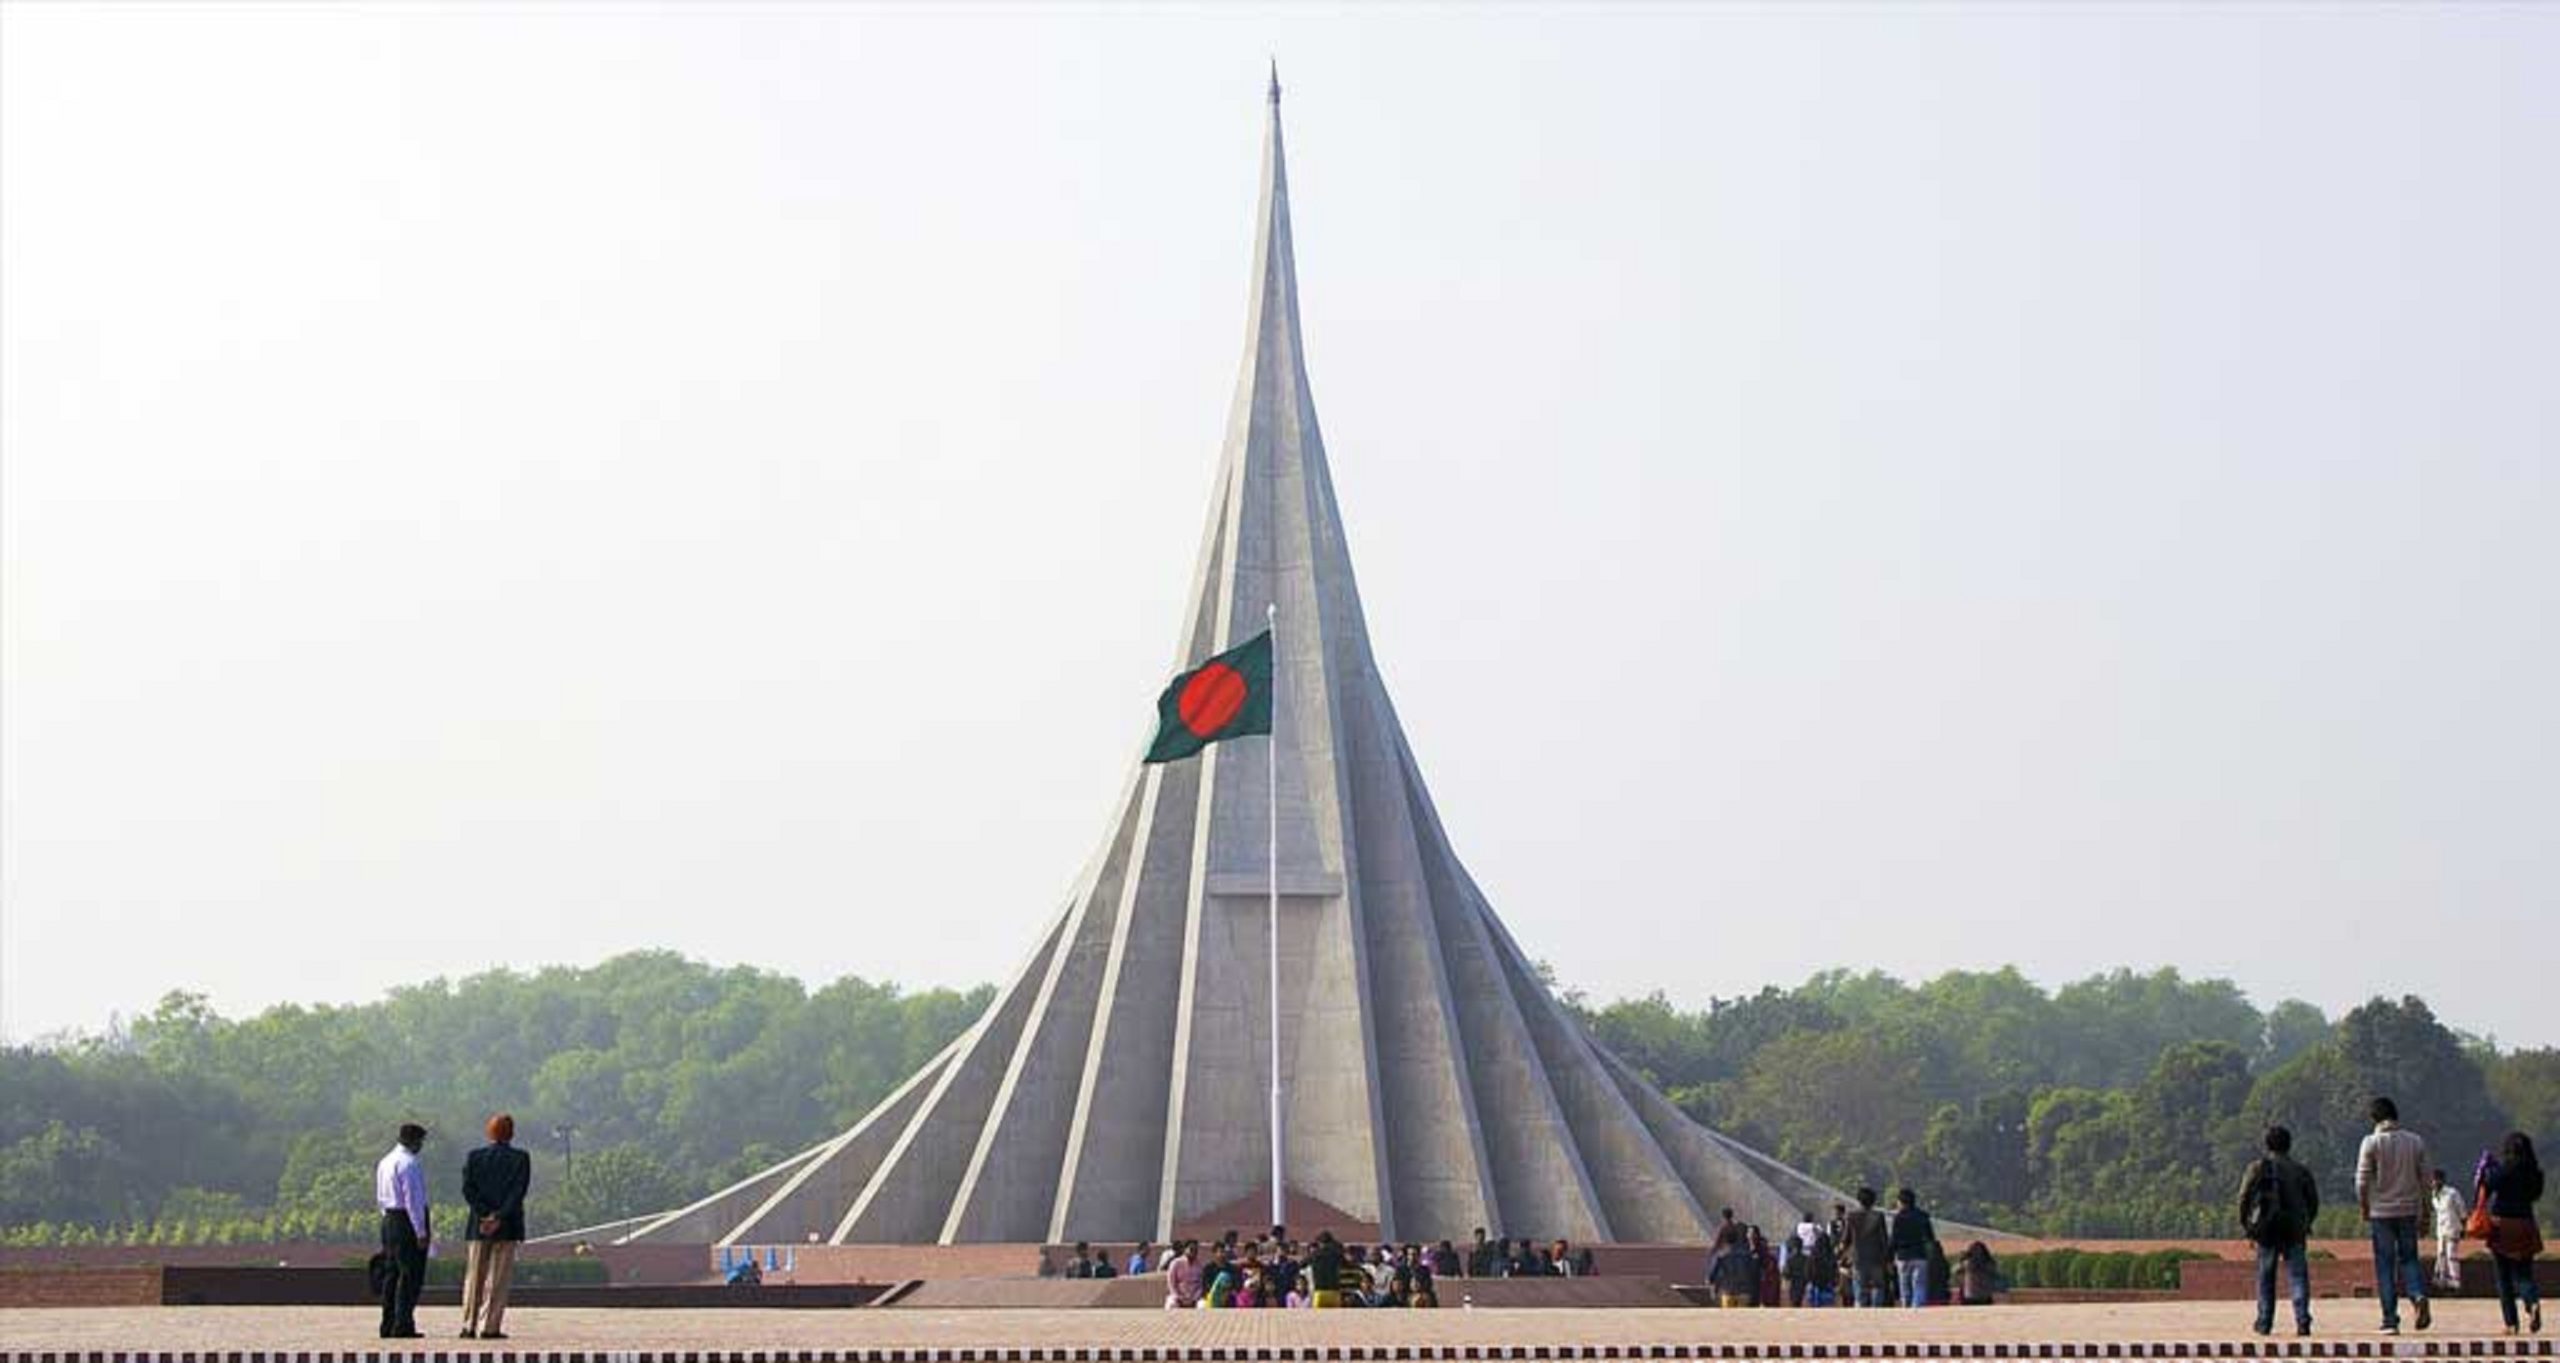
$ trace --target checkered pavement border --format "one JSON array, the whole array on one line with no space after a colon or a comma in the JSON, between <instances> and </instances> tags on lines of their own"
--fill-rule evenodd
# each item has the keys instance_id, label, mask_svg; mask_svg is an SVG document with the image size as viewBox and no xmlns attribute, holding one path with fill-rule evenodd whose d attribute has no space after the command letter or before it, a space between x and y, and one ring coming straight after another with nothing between
<instances>
[{"instance_id":1,"label":"checkered pavement border","mask_svg":"<svg viewBox=\"0 0 2560 1363\"><path fill-rule=\"evenodd\" d=\"M2091 1343L1629 1344L1274 1345L989 1347L893 1347L809 1350L305 1350L0 1351L0 1363L1497 1363L1508 1360L1691 1360L1695 1363L1780 1363L1787 1360L2108 1360L2371 1360L2539 1359L2560 1356L2554 1341L2541 1339L2472 1339L2425 1341L2250 1341Z\"/></svg>"}]
</instances>

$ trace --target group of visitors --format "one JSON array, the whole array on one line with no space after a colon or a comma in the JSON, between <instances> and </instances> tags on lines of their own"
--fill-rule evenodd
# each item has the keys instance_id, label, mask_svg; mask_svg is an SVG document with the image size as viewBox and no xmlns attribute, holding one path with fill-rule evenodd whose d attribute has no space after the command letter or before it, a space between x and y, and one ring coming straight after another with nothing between
<instances>
[{"instance_id":1,"label":"group of visitors","mask_svg":"<svg viewBox=\"0 0 2560 1363\"><path fill-rule=\"evenodd\" d=\"M1277 1225L1250 1241L1231 1230L1214 1242L1140 1243L1122 1266L1080 1241L1064 1276L1086 1279L1161 1274L1168 1308L1426 1308L1440 1306L1444 1283L1461 1279L1589 1276L1596 1268L1590 1248L1488 1235L1480 1226L1464 1253L1447 1241L1347 1246L1327 1230L1302 1244ZM2533 1266L2543 1247L2535 1213L2545 1180L2529 1136L2514 1131L2473 1165L2469 1201L2429 1159L2425 1140L2401 1124L2395 1102L2379 1096L2369 1105L2373 1128L2359 1146L2353 1183L2359 1212L2369 1227L2382 1332L2397 1334L2405 1297L2420 1331L2432 1325L2428 1277L2418 1253L2422 1219L2438 1240L2433 1286L2459 1289L2461 1240L2486 1241L2507 1334L2544 1328ZM1721 1307L1911 1307L1991 1303L2000 1277L1990 1249L1976 1240L1952 1264L1913 1189L1901 1188L1886 1211L1874 1187L1859 1188L1855 1208L1836 1203L1827 1222L1809 1211L1777 1241L1724 1210L1704 1277ZM468 1208L462 1338L502 1339L515 1246L523 1240L532 1161L512 1144L514 1121L502 1112L486 1123L487 1144L471 1152L463 1166L462 1195ZM2278 1266L2286 1269L2298 1334L2312 1329L2307 1244L2322 1206L2316 1178L2292 1156L2293 1134L2280 1124L2263 1133L2264 1154L2243 1175L2239 1212L2243 1230L2257 1246L2257 1333L2272 1332ZM383 1249L373 1260L384 1338L421 1338L414 1314L433 1232L421 1153L427 1130L408 1123L374 1170Z\"/></svg>"},{"instance_id":2,"label":"group of visitors","mask_svg":"<svg viewBox=\"0 0 2560 1363\"><path fill-rule=\"evenodd\" d=\"M1121 1268L1115 1268L1110 1255L1079 1241L1063 1275L1072 1279L1161 1274L1166 1282L1164 1305L1169 1309L1247 1309L1432 1308L1440 1306L1443 1283L1472 1278L1589 1276L1594 1270L1591 1252L1560 1239L1542 1245L1527 1239L1488 1239L1484 1228L1476 1228L1470 1248L1463 1253L1449 1241L1348 1245L1327 1230L1304 1242L1291 1239L1284 1226L1274 1225L1264 1236L1248 1239L1231 1230L1214 1241L1182 1240L1161 1247L1141 1240Z\"/></svg>"},{"instance_id":3,"label":"group of visitors","mask_svg":"<svg viewBox=\"0 0 2560 1363\"><path fill-rule=\"evenodd\" d=\"M1759 1226L1737 1222L1731 1209L1723 1210L1704 1276L1718 1307L1916 1307L1951 1304L1988 1305L1994 1300L1998 1276L1996 1260L1986 1245L1976 1240L1951 1264L1933 1222L1910 1187L1898 1190L1892 1212L1878 1210L1876 1189L1860 1187L1855 1210L1837 1203L1828 1222L1807 1209L1796 1226L1773 1244Z\"/></svg>"},{"instance_id":4,"label":"group of visitors","mask_svg":"<svg viewBox=\"0 0 2560 1363\"><path fill-rule=\"evenodd\" d=\"M531 1157L513 1146L514 1118L501 1112L486 1123L487 1144L470 1152L463 1165L462 1194L468 1210L464 1233L467 1249L460 1337L501 1340L516 1246L526 1238L524 1204L531 1182ZM423 1126L410 1122L399 1127L395 1144L376 1164L374 1188L381 1219L381 1252L371 1259L371 1279L381 1299L380 1337L419 1338L415 1310L434 1236L424 1167L419 1157L428 1134Z\"/></svg>"},{"instance_id":5,"label":"group of visitors","mask_svg":"<svg viewBox=\"0 0 2560 1363\"><path fill-rule=\"evenodd\" d=\"M2460 1287L2459 1241L2469 1234L2485 1240L2492 1262L2505 1332L2516 1335L2521 1321L2538 1334L2544 1322L2532 1268L2543 1247L2534 1205L2544 1192L2544 1179L2530 1138L2521 1131L2509 1133L2495 1151L2482 1150L2473 1170L2474 1198L2468 1203L2447 1183L2444 1169L2431 1167L2425 1139L2402 1125L2393 1099L2376 1096L2368 1109L2373 1128L2360 1143L2353 1181L2359 1213L2369 1228L2382 1332L2399 1333L2403 1297L2411 1304L2417 1331L2430 1328L2429 1282L2418 1252L2421 1218L2430 1219L2438 1242L2436 1286ZM2241 1183L2241 1226L2257 1247L2257 1311L2254 1328L2261 1336L2273 1330L2277 1265L2286 1268L2298 1335L2309 1335L2312 1325L2307 1242L2320 1209L2318 1185L2310 1170L2292 1158L2292 1132L2278 1124L2264 1132L2262 1157L2252 1162Z\"/></svg>"}]
</instances>

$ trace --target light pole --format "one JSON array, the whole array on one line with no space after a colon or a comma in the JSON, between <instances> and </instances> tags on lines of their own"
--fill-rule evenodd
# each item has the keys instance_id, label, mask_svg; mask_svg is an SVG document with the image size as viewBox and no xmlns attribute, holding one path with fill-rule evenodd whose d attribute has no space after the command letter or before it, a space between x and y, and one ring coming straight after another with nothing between
<instances>
[{"instance_id":1,"label":"light pole","mask_svg":"<svg viewBox=\"0 0 2560 1363\"><path fill-rule=\"evenodd\" d=\"M552 1133L563 1145L564 1164L563 1179L564 1185L574 1177L574 1152L573 1139L577 1129L574 1124L563 1123L553 1126Z\"/></svg>"}]
</instances>

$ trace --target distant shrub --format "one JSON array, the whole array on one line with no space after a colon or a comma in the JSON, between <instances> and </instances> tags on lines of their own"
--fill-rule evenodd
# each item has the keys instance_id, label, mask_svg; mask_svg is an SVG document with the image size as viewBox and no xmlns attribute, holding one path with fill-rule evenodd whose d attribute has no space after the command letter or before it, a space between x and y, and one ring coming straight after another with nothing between
<instances>
[{"instance_id":1,"label":"distant shrub","mask_svg":"<svg viewBox=\"0 0 2560 1363\"><path fill-rule=\"evenodd\" d=\"M2180 1285L2180 1264L2188 1260L2214 1258L2210 1254L2188 1249L2166 1249L2140 1253L2128 1251L2084 1251L2073 1247L2011 1255L2000 1261L2002 1272L2010 1287L2026 1289L2045 1288L2091 1291L2143 1290L2176 1290Z\"/></svg>"}]
</instances>

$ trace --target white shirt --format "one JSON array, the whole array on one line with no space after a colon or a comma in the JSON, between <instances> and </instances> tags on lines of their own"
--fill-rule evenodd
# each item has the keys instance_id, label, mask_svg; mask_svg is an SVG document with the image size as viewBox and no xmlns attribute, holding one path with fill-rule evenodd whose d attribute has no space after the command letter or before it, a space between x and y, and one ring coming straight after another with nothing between
<instances>
[{"instance_id":1,"label":"white shirt","mask_svg":"<svg viewBox=\"0 0 2560 1363\"><path fill-rule=\"evenodd\" d=\"M398 1210L406 1212L414 1232L422 1239L430 1238L427 1193L423 1169L414 1152L396 1144L377 1164L375 1186L377 1207L385 1212Z\"/></svg>"},{"instance_id":2,"label":"white shirt","mask_svg":"<svg viewBox=\"0 0 2560 1363\"><path fill-rule=\"evenodd\" d=\"M2435 1223L2434 1232L2438 1239L2460 1239L2468 1211L2467 1203L2454 1186L2449 1183L2432 1193L2432 1204Z\"/></svg>"}]
</instances>

